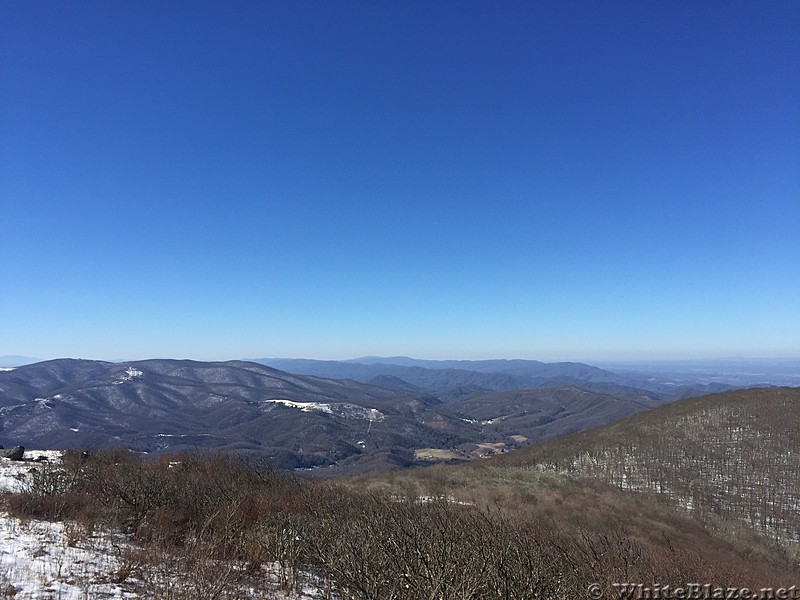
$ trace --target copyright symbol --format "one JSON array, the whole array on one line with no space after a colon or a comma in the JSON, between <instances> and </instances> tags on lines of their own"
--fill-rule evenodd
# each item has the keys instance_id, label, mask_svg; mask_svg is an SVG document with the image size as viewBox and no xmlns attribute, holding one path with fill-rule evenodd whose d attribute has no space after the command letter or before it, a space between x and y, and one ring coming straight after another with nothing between
<instances>
[{"instance_id":1,"label":"copyright symbol","mask_svg":"<svg viewBox=\"0 0 800 600\"><path fill-rule=\"evenodd\" d=\"M600 600L603 596L603 591L599 583L593 583L588 586L587 591L589 598L593 600Z\"/></svg>"}]
</instances>

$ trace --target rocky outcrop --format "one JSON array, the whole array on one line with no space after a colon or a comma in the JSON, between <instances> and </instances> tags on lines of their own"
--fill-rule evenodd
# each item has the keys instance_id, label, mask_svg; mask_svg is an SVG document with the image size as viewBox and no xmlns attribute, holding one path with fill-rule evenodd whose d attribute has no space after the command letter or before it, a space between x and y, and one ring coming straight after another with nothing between
<instances>
[{"instance_id":1,"label":"rocky outcrop","mask_svg":"<svg viewBox=\"0 0 800 600\"><path fill-rule=\"evenodd\" d=\"M24 454L25 448L22 446L16 446L10 450L2 450L2 456L6 458L14 461L18 461L22 460Z\"/></svg>"}]
</instances>

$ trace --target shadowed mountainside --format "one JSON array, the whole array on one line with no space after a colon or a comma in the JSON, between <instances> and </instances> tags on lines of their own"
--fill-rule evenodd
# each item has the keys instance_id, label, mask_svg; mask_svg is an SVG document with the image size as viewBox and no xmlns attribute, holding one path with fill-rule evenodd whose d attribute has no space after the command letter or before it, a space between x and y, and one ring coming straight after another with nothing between
<instances>
[{"instance_id":1,"label":"shadowed mountainside","mask_svg":"<svg viewBox=\"0 0 800 600\"><path fill-rule=\"evenodd\" d=\"M634 501L641 506L627 516L630 522L642 516L642 506L667 505L696 521L704 529L740 548L743 555L776 556L779 564L790 564L800 573L800 443L797 436L797 425L800 421L800 388L758 388L733 391L680 401L631 416L605 426L589 429L480 461L454 466L442 466L368 478L368 485L413 489L418 493L450 494L471 501L482 494L496 500L510 497L540 513L546 504L555 502L552 510L566 510L567 489L593 490L597 485L617 489L625 506ZM576 509L576 515L589 509Z\"/></svg>"},{"instance_id":2,"label":"shadowed mountainside","mask_svg":"<svg viewBox=\"0 0 800 600\"><path fill-rule=\"evenodd\" d=\"M358 489L372 489L394 494L448 497L456 501L502 509L535 520L555 520L576 536L614 541L613 530L622 531L638 543L665 556L685 557L697 552L697 560L713 563L726 564L754 565L761 560L786 573L800 574L800 445L796 432L800 417L800 388L758 388L738 390L675 402L598 427L478 461L355 477L350 483Z\"/></svg>"},{"instance_id":3,"label":"shadowed mountainside","mask_svg":"<svg viewBox=\"0 0 800 600\"><path fill-rule=\"evenodd\" d=\"M681 401L634 416L605 427L590 430L522 450L514 455L500 458L500 465L597 478L625 490L642 490L656 493L700 518L715 518L724 521L741 521L778 544L800 544L800 444L796 428L800 420L800 387L739 390Z\"/></svg>"},{"instance_id":4,"label":"shadowed mountainside","mask_svg":"<svg viewBox=\"0 0 800 600\"><path fill-rule=\"evenodd\" d=\"M621 391L632 388L656 395L664 402L730 389L729 385L717 382L686 381L678 385L651 375L619 374L581 363L567 362L547 363L531 360L464 360L442 361L421 360L404 357L383 358L379 357L365 357L346 361L271 358L251 359L255 362L293 373L338 379L350 379L364 383L391 379L394 389L410 389L435 395L443 401L458 400L474 393L552 388L577 385L583 389L604 392L617 388Z\"/></svg>"},{"instance_id":5,"label":"shadowed mountainside","mask_svg":"<svg viewBox=\"0 0 800 600\"><path fill-rule=\"evenodd\" d=\"M60 448L123 445L144 451L205 447L258 452L285 466L325 464L352 453L348 446L374 428L377 437L389 422L396 425L396 411L387 400L396 396L393 392L367 385L290 375L262 365L237 361L219 363L167 360L152 360L119 364L96 361L63 359L39 363L0 373L0 415L4 441L13 439L32 446ZM386 415L377 406L388 409Z\"/></svg>"},{"instance_id":6,"label":"shadowed mountainside","mask_svg":"<svg viewBox=\"0 0 800 600\"><path fill-rule=\"evenodd\" d=\"M497 393L481 390L447 402L386 375L375 380L386 387L345 380L333 380L290 374L259 364L242 361L207 363L183 360L150 360L118 364L101 361L58 359L0 372L0 430L3 444L51 448L121 446L149 452L197 448L216 448L258 454L286 468L328 467L315 475L409 466L420 460L464 460L502 451L615 420L662 403L661 398L643 391L606 384L603 392L567 387Z\"/></svg>"}]
</instances>

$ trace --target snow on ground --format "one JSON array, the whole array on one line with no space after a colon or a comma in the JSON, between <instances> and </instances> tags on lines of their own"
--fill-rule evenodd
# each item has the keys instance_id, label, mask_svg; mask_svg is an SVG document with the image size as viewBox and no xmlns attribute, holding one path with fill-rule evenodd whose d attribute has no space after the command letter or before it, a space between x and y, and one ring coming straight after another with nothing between
<instances>
[{"instance_id":1,"label":"snow on ground","mask_svg":"<svg viewBox=\"0 0 800 600\"><path fill-rule=\"evenodd\" d=\"M383 420L385 415L376 409L364 407L349 403L332 403L306 402L294 401L286 399L270 399L262 401L267 404L276 404L291 408L295 408L305 412L314 411L324 412L330 414L335 414L342 417L369 420L370 422Z\"/></svg>"},{"instance_id":2,"label":"snow on ground","mask_svg":"<svg viewBox=\"0 0 800 600\"><path fill-rule=\"evenodd\" d=\"M16 600L41 599L134 598L133 592L126 592L121 585L110 583L107 578L119 568L117 557L121 546L126 544L124 537L107 534L88 536L80 532L78 525L31 520L22 520L0 511L0 593L9 594L13 585ZM25 478L31 469L40 469L59 462L62 452L53 450L26 450L23 461L0 460L0 492L18 492L22 490ZM45 458L47 462L34 462L39 457Z\"/></svg>"},{"instance_id":3,"label":"snow on ground","mask_svg":"<svg viewBox=\"0 0 800 600\"><path fill-rule=\"evenodd\" d=\"M32 520L24 521L0 512L0 588L4 591L11 585L16 592L13 597L17 600L50 599L77 600L85 598L136 598L131 590L126 591L121 584L110 583L109 578L120 568L118 559L120 544L126 545L125 539L119 535L116 539L108 534L83 539L76 525Z\"/></svg>"},{"instance_id":4,"label":"snow on ground","mask_svg":"<svg viewBox=\"0 0 800 600\"><path fill-rule=\"evenodd\" d=\"M316 402L301 402L282 399L271 399L264 402L268 403L272 403L281 405L292 408L297 408L304 412L317 411L329 413L333 413L331 406L328 404Z\"/></svg>"},{"instance_id":5,"label":"snow on ground","mask_svg":"<svg viewBox=\"0 0 800 600\"><path fill-rule=\"evenodd\" d=\"M22 520L0 511L0 593L4 598L14 588L13 599L18 600L64 600L146 598L147 594L141 589L141 582L132 577L121 583L113 583L114 576L122 569L127 550L135 546L123 535L104 532L87 536L80 526L70 523L55 523L33 520ZM269 573L274 581L271 598L288 600L313 600L320 597L321 592L312 574L300 572L299 592L281 593L278 586L278 565L264 565L264 572ZM155 579L171 587L169 574L157 574ZM262 594L256 593L254 597L265 598Z\"/></svg>"},{"instance_id":6,"label":"snow on ground","mask_svg":"<svg viewBox=\"0 0 800 600\"><path fill-rule=\"evenodd\" d=\"M119 380L113 382L114 385L119 385L127 381L129 381L137 377L141 377L143 374L143 372L137 369L131 367L126 368L126 374L122 376Z\"/></svg>"},{"instance_id":7,"label":"snow on ground","mask_svg":"<svg viewBox=\"0 0 800 600\"><path fill-rule=\"evenodd\" d=\"M59 462L62 454L61 450L26 450L24 454L25 461L12 461L4 458L0 458L0 492L17 492L21 491L24 479L32 468L41 468L41 465L35 460L43 456L45 460L45 464L53 464Z\"/></svg>"},{"instance_id":8,"label":"snow on ground","mask_svg":"<svg viewBox=\"0 0 800 600\"><path fill-rule=\"evenodd\" d=\"M124 583L113 583L112 578L122 567L127 551L136 547L125 535L98 530L88 534L79 524L20 519L0 509L0 597L12 597L16 600L58 600L146 598L138 580L129 577ZM59 462L63 452L52 450L26 450L23 461L12 461L0 457L0 493L18 492L23 489L25 478L32 468L43 469ZM278 564L268 564L262 567L274 584L271 597L283 600L312 600L322 597L319 583L313 574L302 571L299 575L299 591L288 593L279 592ZM46 457L47 462L37 462L33 459ZM264 598L263 594L255 593L257 598Z\"/></svg>"}]
</instances>

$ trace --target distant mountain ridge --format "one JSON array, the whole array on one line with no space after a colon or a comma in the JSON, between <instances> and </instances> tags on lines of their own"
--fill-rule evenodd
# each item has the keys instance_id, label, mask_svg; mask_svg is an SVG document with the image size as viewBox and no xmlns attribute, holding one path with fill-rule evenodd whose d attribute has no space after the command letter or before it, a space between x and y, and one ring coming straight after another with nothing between
<instances>
[{"instance_id":1,"label":"distant mountain ridge","mask_svg":"<svg viewBox=\"0 0 800 600\"><path fill-rule=\"evenodd\" d=\"M385 376L393 377L396 385L407 385L424 392L432 393L445 400L459 399L478 392L553 388L572 384L603 392L609 392L613 386L619 386L619 391L635 389L656 395L663 400L669 401L733 388L722 383L686 382L680 385L651 376L632 373L620 374L582 363L570 362L544 363L539 361L519 359L463 360L423 360L406 357L364 357L345 361L275 358L249 359L255 362L293 373L336 379L346 379L366 383Z\"/></svg>"},{"instance_id":2,"label":"distant mountain ridge","mask_svg":"<svg viewBox=\"0 0 800 600\"><path fill-rule=\"evenodd\" d=\"M16 355L4 355L0 357L0 368L13 368L28 364L32 364L40 361L39 359L31 357Z\"/></svg>"},{"instance_id":3,"label":"distant mountain ridge","mask_svg":"<svg viewBox=\"0 0 800 600\"><path fill-rule=\"evenodd\" d=\"M286 464L317 464L312 443L305 452L296 452L297 443L287 443L304 426L314 427L317 414L329 409L340 430L332 436L348 437L367 427L368 421L338 417L349 406L378 405L395 394L377 387L292 375L261 365L239 361L209 363L181 360L146 360L122 364L78 359L61 359L24 366L0 373L0 433L4 442L51 448L120 445L150 451L171 447L175 449L201 447L254 451ZM285 400L306 403L307 410L288 408L278 402ZM325 452L337 445L332 440Z\"/></svg>"},{"instance_id":4,"label":"distant mountain ridge","mask_svg":"<svg viewBox=\"0 0 800 600\"><path fill-rule=\"evenodd\" d=\"M90 447L116 445L149 452L203 448L216 448L264 456L279 466L290 468L327 467L326 473L412 465L420 460L419 452L450 459L466 460L479 455L487 442L496 452L609 422L663 403L663 399L646 391L599 383L580 388L572 383L525 390L515 389L519 375L403 366L405 378L414 373L427 386L441 385L436 395L392 375L376 375L370 383L293 374L260 364L245 361L207 362L159 359L121 363L61 358L0 372L0 444L51 448ZM512 388L499 393L486 389L487 385ZM357 369L370 369L365 365L351 365Z\"/></svg>"},{"instance_id":5,"label":"distant mountain ridge","mask_svg":"<svg viewBox=\"0 0 800 600\"><path fill-rule=\"evenodd\" d=\"M716 382L739 388L744 387L762 387L766 385L781 386L800 386L800 358L760 358L756 359L738 358L677 360L661 361L630 361L602 362L597 365L624 376L631 375L641 377L648 377L680 385L689 382L711 383Z\"/></svg>"},{"instance_id":6,"label":"distant mountain ridge","mask_svg":"<svg viewBox=\"0 0 800 600\"><path fill-rule=\"evenodd\" d=\"M546 363L524 360L426 361L403 357L384 359L365 357L366 362L289 359L264 359L269 365L248 361L202 362L187 360L157 359L121 363L78 359L59 359L0 370L0 444L55 448L120 445L149 452L202 448L216 448L261 456L284 468L324 468L327 474L406 466L432 460L466 460L606 424L677 399L728 389L721 383L679 385L656 378L641 380L580 363Z\"/></svg>"}]
</instances>

